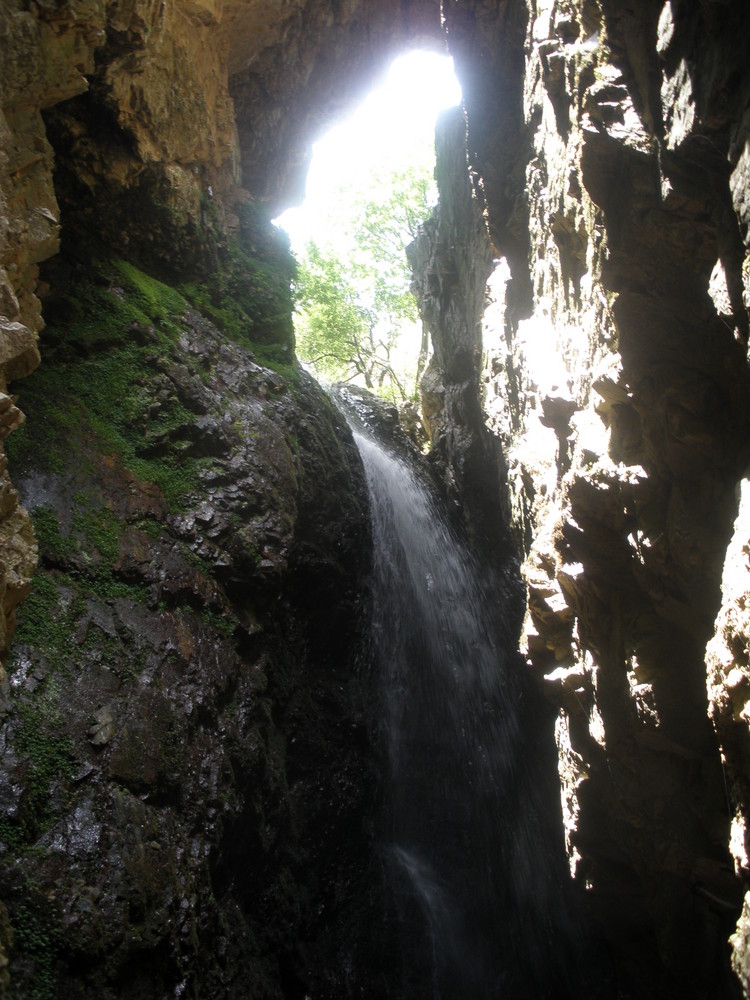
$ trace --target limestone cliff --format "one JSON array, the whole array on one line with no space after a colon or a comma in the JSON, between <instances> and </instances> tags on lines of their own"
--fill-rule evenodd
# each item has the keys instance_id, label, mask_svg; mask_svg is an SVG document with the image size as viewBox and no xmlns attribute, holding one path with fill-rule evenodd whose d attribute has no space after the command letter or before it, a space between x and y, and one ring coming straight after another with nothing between
<instances>
[{"instance_id":1,"label":"limestone cliff","mask_svg":"<svg viewBox=\"0 0 750 1000\"><path fill-rule=\"evenodd\" d=\"M748 470L748 308L750 304L750 79L742 42L750 36L750 8L742 2L570 0L306 0L271 5L250 0L69 0L57 3L4 0L0 5L0 439L15 429L14 482L34 514L42 563L16 644L3 733L3 899L0 915L0 985L12 940L16 994L74 995L75 970L87 969L80 995L233 994L239 975L261 996L301 996L310 983L338 998L355 984L326 981L330 968L351 968L325 928L367 925L360 831L367 808L369 758L347 688L354 635L346 627L364 538L356 510L332 510L329 497L360 489L347 438L325 403L290 363L289 263L260 220L262 201L278 205L298 187L314 132L359 91L402 44L448 44L464 89L465 117L444 125L441 210L415 251L421 297L436 345L424 392L435 462L476 539L498 553L514 535L529 591L523 637L528 667L559 710L556 730L572 872L610 938L634 995L699 998L750 993L748 911L739 915L748 877L748 519L737 490ZM5 661L18 605L29 594L38 544L0 458L0 657ZM336 591L343 632L337 647L308 600ZM23 383L37 364L42 311L49 323L40 373ZM181 288L164 291L143 270ZM309 837L330 847L312 858ZM316 905L337 920L312 920Z\"/></svg>"},{"instance_id":2,"label":"limestone cliff","mask_svg":"<svg viewBox=\"0 0 750 1000\"><path fill-rule=\"evenodd\" d=\"M748 462L747 273L747 73L736 40L748 35L748 11L741 5L637 4L622 13L614 3L530 3L445 6L449 45L465 83L469 164L483 178L490 232L499 262L488 289L494 302L485 315L483 389L486 422L507 445L513 522L527 558L528 612L524 633L529 666L560 710L557 729L572 869L619 947L638 948L641 993L700 997L734 991L722 951L739 909L741 890L727 850L732 809L725 782L734 784L733 852L740 877L745 865L744 725L735 722L744 705L743 638L747 631L740 584L722 622L725 650L713 660L710 727L705 649L721 599L721 566L737 508L737 487ZM736 967L746 984L745 924L734 939ZM730 771L723 776L716 731Z\"/></svg>"},{"instance_id":3,"label":"limestone cliff","mask_svg":"<svg viewBox=\"0 0 750 1000\"><path fill-rule=\"evenodd\" d=\"M494 486L486 466L493 449L472 408L481 396L486 426L506 445L510 526L524 555L529 607L523 634L529 668L559 711L557 734L571 868L618 949L638 949L634 990L652 996L734 995L725 942L739 913L743 874L746 869L745 699L746 575L734 580L710 662L710 704L706 692L706 649L720 603L722 562L737 508L737 488L748 462L747 271L746 164L748 81L734 40L748 33L747 13L713 5L697 16L679 4L645 5L621 14L613 4L446 4L446 36L464 86L467 126L437 145L441 205L412 252L422 310L436 346L423 386L425 420L436 454L449 453L448 478L463 498L463 509L479 531L507 466L495 456ZM747 987L746 918L742 918L732 962ZM485 211L492 250L472 225ZM494 251L495 263L483 310L480 291ZM748 533L741 519L734 531L738 553ZM474 466L469 456L479 448L485 455ZM729 769L723 773L716 733ZM481 484L470 468L486 470Z\"/></svg>"},{"instance_id":4,"label":"limestone cliff","mask_svg":"<svg viewBox=\"0 0 750 1000\"><path fill-rule=\"evenodd\" d=\"M362 924L377 894L363 835L355 836L374 791L363 723L365 678L356 670L362 574L369 560L359 457L346 427L313 381L294 365L265 366L245 345L232 342L175 292L120 261L74 269L65 314L42 334L45 363L24 387L27 426L11 442L16 484L37 530L41 559L14 644L10 678L2 687L0 734L3 744L0 892L13 929L12 996L144 997L186 995L281 997L298 988L348 996L344 967L361 965L366 936Z\"/></svg>"}]
</instances>

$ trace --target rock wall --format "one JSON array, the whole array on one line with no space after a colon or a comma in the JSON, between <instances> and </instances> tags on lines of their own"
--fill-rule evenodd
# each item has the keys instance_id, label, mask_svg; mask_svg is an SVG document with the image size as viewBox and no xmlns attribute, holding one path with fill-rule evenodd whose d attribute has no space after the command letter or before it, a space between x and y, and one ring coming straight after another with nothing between
<instances>
[{"instance_id":1,"label":"rock wall","mask_svg":"<svg viewBox=\"0 0 750 1000\"><path fill-rule=\"evenodd\" d=\"M363 716L367 682L358 672L360 581L369 556L361 472L348 432L319 391L293 364L288 251L268 227L262 199L285 188L282 162L251 190L244 188L230 79L268 48L277 52L288 25L258 4L92 2L49 4L2 3L2 143L0 147L3 383L21 391L28 424L9 441L15 482L2 487L2 661L22 598L28 598L2 687L0 990L15 996L345 996L389 974L368 960L379 936L378 872L367 849L367 818L375 792ZM338 24L340 49L367 79L405 30L371 3L338 10L295 4L296 29ZM252 122L259 156L283 131L275 105L289 101L287 73L272 57L264 70L265 119ZM0 396L2 437L24 421L13 395ZM305 112L308 125L330 114L322 100ZM40 330L44 366L21 384L37 365ZM242 167L253 178L252 156L246 150ZM170 279L163 286L140 269Z\"/></svg>"},{"instance_id":2,"label":"rock wall","mask_svg":"<svg viewBox=\"0 0 750 1000\"><path fill-rule=\"evenodd\" d=\"M365 721L367 679L358 668L364 573L369 563L365 489L359 459L348 429L314 382L294 365L262 365L246 345L234 343L173 290L121 261L80 264L69 278L67 312L42 334L44 365L23 385L27 424L10 442L16 485L35 525L41 561L22 613L1 698L0 893L11 929L11 997L90 997L351 995L365 967L381 906L364 824L376 791Z\"/></svg>"},{"instance_id":3,"label":"rock wall","mask_svg":"<svg viewBox=\"0 0 750 1000\"><path fill-rule=\"evenodd\" d=\"M405 2L297 3L279 7L251 0L221 3L211 0L117 0L71 0L58 4L28 4L20 0L4 0L0 7L0 31L4 40L0 71L0 306L1 334L0 434L4 437L24 419L5 392L7 382L27 375L38 364L37 335L43 324L40 301L49 284L39 280L38 265L58 251L61 207L65 215L65 235L71 245L96 242L174 279L214 273L228 257L227 239L240 231L242 210L252 198L278 201L299 195L313 132L358 94L408 39L435 46L441 39L437 1ZM0 662L4 662L17 604L27 595L36 558L30 524L18 505L0 455L0 532L3 542L0 566Z\"/></svg>"},{"instance_id":4,"label":"rock wall","mask_svg":"<svg viewBox=\"0 0 750 1000\"><path fill-rule=\"evenodd\" d=\"M422 309L436 349L423 384L424 416L434 450L478 535L497 486L507 481L511 528L524 561L529 603L522 635L528 668L558 710L557 739L571 872L608 933L635 996L736 996L726 942L739 915L745 874L746 750L747 524L742 512L736 523L717 636L705 658L722 598L722 566L748 461L747 137L749 82L736 39L746 36L748 14L737 5L631 4L548 2L444 5L446 37L465 91L467 174L461 123L437 159L442 204L412 251ZM734 968L747 991L746 913L732 939ZM498 458L485 428L505 444L506 462ZM495 255L483 310L481 287ZM478 232L484 211L491 250ZM481 397L485 427L476 418L476 397Z\"/></svg>"},{"instance_id":5,"label":"rock wall","mask_svg":"<svg viewBox=\"0 0 750 1000\"><path fill-rule=\"evenodd\" d=\"M494 263L485 218L486 207L480 178L467 170L466 121L462 108L445 111L436 128L437 176L441 202L407 251L414 278L411 288L419 303L422 320L428 329L434 350L420 385L422 418L430 443L429 457L446 487L446 492L478 552L484 552L488 563L503 567L513 550L508 531L509 517L503 517L503 501L507 488L507 469L499 438L486 427L476 383L482 359L482 319L484 314L486 285Z\"/></svg>"},{"instance_id":6,"label":"rock wall","mask_svg":"<svg viewBox=\"0 0 750 1000\"><path fill-rule=\"evenodd\" d=\"M229 996L239 954L257 956L258 995L304 995L305 983L323 983L333 941L311 943L307 904L329 856L310 865L296 828L320 832L317 801L345 801L350 780L331 763L356 710L330 687L351 635L329 662L330 636L304 601L319 579L338 579L337 558L310 495L303 501L303 465L348 447L317 396L257 361L261 344L278 369L291 354L285 255L257 222L259 200L278 205L298 191L311 139L403 44L448 44L464 89L466 118L444 123L462 142L445 146L442 212L415 253L436 346L424 393L436 464L474 535L491 552L505 551L512 531L529 589L523 637L529 670L558 709L557 735L571 869L611 939L634 995L696 997L750 993L748 911L740 915L747 874L748 522L737 488L748 469L748 308L750 304L750 81L741 43L750 30L747 4L677 0L422 0L317 0L281 5L238 0L0 3L0 438L23 423L9 380L30 420L10 441L38 441L53 427L58 468L17 444L17 484L35 515L42 565L33 607L74 643L68 661L22 630L16 645L13 694L4 717L6 847L4 889L12 919L0 907L0 975L15 927L15 981L72 989L77 961L88 968L90 995L151 995L186 982ZM0 658L5 661L18 605L28 595L38 555L29 517L20 505L0 457ZM78 418L72 385L120 350L162 359L139 388L117 383L131 431L94 406L82 472L67 463ZM219 471L186 491L154 463L252 460L254 435L277 441L280 463L260 457L259 476L289 487L259 498L256 516L270 544L229 532L244 471ZM357 896L354 861L323 880L327 908ZM329 710L319 755L291 752L293 733ZM117 329L85 327L103 294L131 309ZM179 303L111 261L113 252L181 287ZM245 818L253 815L256 866L234 886ZM269 933L289 970L270 969L262 928L268 908L281 915ZM19 383L37 364L43 300L50 374ZM122 882L120 895L98 883L94 859L106 855ZM256 775L274 815L269 823L237 774ZM331 480L357 488L354 466L332 462ZM339 833L361 823L365 800L340 814ZM207 781L229 803L230 819L214 816ZM223 762L213 777L187 777L196 760ZM364 775L368 753L355 751L343 771ZM60 730L60 691L70 690L68 734ZM473 207L455 211L445 194L452 186ZM222 424L215 399L241 415ZM43 858L36 887L29 885L36 850ZM105 262L92 288L87 272L95 258ZM165 738L140 724L146 708ZM37 917L54 891L51 924ZM312 761L332 780L320 791ZM132 975L132 954L151 956ZM236 387L226 365L247 375ZM122 938L100 937L110 921Z\"/></svg>"},{"instance_id":7,"label":"rock wall","mask_svg":"<svg viewBox=\"0 0 750 1000\"><path fill-rule=\"evenodd\" d=\"M490 233L499 263L488 288L494 302L485 315L483 391L487 424L506 442L515 535L527 554L528 612L524 633L528 665L560 710L557 729L571 868L634 975L627 952L638 951L637 996L735 995L724 946L738 914L744 873L744 722L739 723L746 675L729 650L742 649L745 619L739 592L721 619L725 646L714 662L710 726L705 651L721 601L722 562L737 510L737 487L748 461L746 144L749 82L737 41L749 31L745 5L630 4L548 2L445 5L449 44L466 87L469 163L484 179ZM736 970L746 967L744 924L734 939ZM734 864L728 852L732 810Z\"/></svg>"}]
</instances>

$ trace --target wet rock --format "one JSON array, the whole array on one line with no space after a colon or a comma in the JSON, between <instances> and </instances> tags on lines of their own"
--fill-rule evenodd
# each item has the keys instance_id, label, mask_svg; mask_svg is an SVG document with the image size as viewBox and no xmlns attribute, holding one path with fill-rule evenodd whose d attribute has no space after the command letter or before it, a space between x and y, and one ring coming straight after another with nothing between
<instances>
[{"instance_id":1,"label":"wet rock","mask_svg":"<svg viewBox=\"0 0 750 1000\"><path fill-rule=\"evenodd\" d=\"M94 713L93 722L88 731L89 740L93 746L103 746L110 742L115 734L116 729L113 712L111 706L103 706Z\"/></svg>"},{"instance_id":2,"label":"wet rock","mask_svg":"<svg viewBox=\"0 0 750 1000\"><path fill-rule=\"evenodd\" d=\"M5 747L0 793L6 806L1 834L0 889L15 926L23 921L51 943L44 954L22 943L11 959L11 974L22 991L46 968L57 992L102 997L126 988L134 996L166 995L183 988L228 997L249 982L259 995L282 996L280 960L313 990L340 953L367 969L366 933L353 929L375 901L377 878L369 869L367 840L357 832L374 794L357 664L363 574L369 561L366 501L358 455L345 422L313 381L294 366L281 374L259 365L249 349L230 343L196 311L178 310L179 331L134 346L127 328L80 353L73 348L87 327L71 324L36 379L25 382L24 399L31 427L44 427L51 408L75 412L68 445L76 464L60 467L49 450L60 445L32 432L15 464L21 493L37 524L43 562L17 638L10 676L14 686L0 728ZM133 392L128 429L137 447L122 449L121 398L98 393L95 372L116 370L119 358ZM162 419L177 428L156 456L138 445ZM125 280L102 284L105 301L127 306L135 288ZM196 358L205 359L202 379L190 374ZM317 918L321 907L336 915L323 928ZM196 448L180 448L188 433Z\"/></svg>"},{"instance_id":3,"label":"wet rock","mask_svg":"<svg viewBox=\"0 0 750 1000\"><path fill-rule=\"evenodd\" d=\"M583 673L593 700L582 715L569 698L557 721L572 865L642 995L731 995L737 991L721 952L739 906L716 872L732 860L745 889L742 822L748 811L743 629L740 599L720 592L721 562L736 513L736 484L748 469L748 81L739 40L748 36L746 3L523 2L289 4L271 14L257 3L113 4L3 4L0 135L0 390L37 366L42 295L47 319L70 324L82 310L59 266L38 280L38 262L57 251L60 229L74 254L109 245L181 277L229 275L230 237L241 234L253 256L281 266L269 232L247 221L252 200L300 189L310 137L406 38L442 43L443 26L463 85L466 123L444 178L442 215L427 232L423 300L439 334L424 390L424 418L456 512L493 554L506 547L497 504L505 505L531 587L525 640L534 674L555 674L554 655L573 656L571 684ZM314 813L312 773L336 762L320 750L304 696L285 701L306 668L305 628L311 627L318 655L355 613L353 597L335 626L314 610L319 566L325 599L351 577L356 560L337 557L338 508L313 490L328 436L304 418L273 372L212 334L208 321L184 308L188 320L138 416L140 461L206 462L179 501L127 466L115 448L83 441L73 452L89 470L81 482L55 429L82 423L74 407L43 424L65 468L36 470L24 480L23 497L35 507L45 562L40 594L29 594L38 548L0 457L0 657L5 659L21 601L28 599L50 633L18 645L12 684L0 676L9 778L12 832L35 843L62 819L68 775L86 774L116 869L126 857L138 888L120 885L136 916L131 924L117 886L98 885L74 852L45 860L42 882L63 885L61 906L5 868L2 891L35 911L26 940L52 941L63 917L80 928L75 953L90 970L109 948L112 968L129 969L132 996L188 991L197 968L210 994L278 995L278 974L256 961L263 924L276 944L294 937L275 912L303 913L291 860L252 844L260 861L237 890L241 837L251 828L267 846L281 827L285 755L270 736L302 719L300 800ZM192 682L178 719L209 718L200 733L212 802L186 833L161 816L159 796L174 796L169 762L159 759L152 781L126 753L118 767L158 801L115 805L99 772L116 738L96 750L87 740L92 714L146 680L147 703L167 668L175 698L190 643L199 673L213 660L198 633L208 627L237 653L237 698L221 683L213 710ZM175 844L180 900L161 939L142 913L166 914L157 853L130 833L126 851L118 825L152 824L155 842ZM117 348L121 334L100 330L100 342L69 343L65 385L49 387L49 400L64 401L74 368ZM707 718L705 646L722 599L708 700L735 803L729 832L721 764ZM169 321L167 308L122 324L130 345L155 348ZM222 777L239 759L266 793L250 807ZM568 424L539 422L553 385L579 404ZM274 330L265 308L254 333L290 349L291 327ZM746 981L746 914L734 936L735 968ZM482 321L485 277L494 257L493 316ZM9 442L29 432L10 407L2 411ZM240 390L243 406L219 414L211 400ZM266 899L265 923L244 922L250 899ZM116 549L91 521L120 520ZM62 626L75 640L62 654L48 642ZM0 909L0 967L12 938ZM340 498L347 478L333 471L324 480ZM61 690L71 743L58 730ZM121 277L111 285L113 302L128 296ZM63 351L65 337L51 330L46 345ZM117 399L124 407L138 391L131 381ZM106 984L92 972L92 995L106 996ZM356 767L336 787L356 790ZM301 993L292 964L285 989ZM91 496L89 515L73 497ZM47 970L48 953L28 960ZM304 609L305 629L288 608ZM280 721L278 703L296 706ZM255 432L266 448L245 446ZM238 189L240 159L248 192Z\"/></svg>"},{"instance_id":4,"label":"wet rock","mask_svg":"<svg viewBox=\"0 0 750 1000\"><path fill-rule=\"evenodd\" d=\"M508 451L508 507L529 586L522 641L530 671L560 710L556 727L571 867L612 938L616 955L624 942L640 941L634 993L663 991L665 995L738 995L724 943L740 910L743 867L732 885L721 761L707 716L705 647L720 600L718 554L725 550L736 508L735 485L747 471L746 226L742 189L748 84L731 38L747 29L747 11L734 5L632 4L499 3L488 18L483 4L471 2L444 8L450 46L465 92L469 170L480 174L495 267L487 289L481 382L460 405L443 371L460 322L434 323L435 357L423 384L425 421L457 441L470 439L469 405L480 394L484 421ZM726 760L736 759L737 800L745 801L744 693L741 639L734 653L723 651L713 672L711 711ZM444 229L443 254L420 259L424 315L476 315L458 280L459 225ZM448 465L461 504L468 508L476 491ZM721 642L732 643L737 598L728 599ZM736 935L734 967L743 968L744 926ZM442 199L457 187L439 173ZM732 843L743 843L739 815L735 816ZM476 244L477 286L486 257ZM455 370L468 368L465 350Z\"/></svg>"}]
</instances>

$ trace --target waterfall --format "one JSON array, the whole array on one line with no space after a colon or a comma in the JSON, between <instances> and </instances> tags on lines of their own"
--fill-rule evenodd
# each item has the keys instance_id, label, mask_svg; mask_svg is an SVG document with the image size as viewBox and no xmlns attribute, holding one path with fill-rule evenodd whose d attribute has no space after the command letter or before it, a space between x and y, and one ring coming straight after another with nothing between
<instances>
[{"instance_id":1,"label":"waterfall","mask_svg":"<svg viewBox=\"0 0 750 1000\"><path fill-rule=\"evenodd\" d=\"M397 916L403 974L397 1000L485 1000L580 996L570 969L573 925L563 892L567 874L561 842L558 792L543 775L533 734L525 732L532 692L527 689L501 612L481 587L479 567L450 525L434 493L412 465L355 427L370 494L374 552L372 650L379 691L379 735L386 766L381 850Z\"/></svg>"}]
</instances>

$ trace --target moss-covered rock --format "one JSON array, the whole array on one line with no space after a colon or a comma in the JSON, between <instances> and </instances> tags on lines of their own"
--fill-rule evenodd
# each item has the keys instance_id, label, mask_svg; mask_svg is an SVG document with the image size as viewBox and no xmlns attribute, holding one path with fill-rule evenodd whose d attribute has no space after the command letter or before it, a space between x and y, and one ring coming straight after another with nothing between
<instances>
[{"instance_id":1,"label":"moss-covered rock","mask_svg":"<svg viewBox=\"0 0 750 1000\"><path fill-rule=\"evenodd\" d=\"M12 440L12 471L40 542L41 566L21 615L0 710L0 736L5 750L0 775L0 888L12 929L0 941L10 957L11 996L18 998L200 996L282 997L288 980L313 985L336 964L329 949L354 953L367 936L347 914L363 914L371 894L362 822L371 788L365 740L350 738L362 728L356 649L360 579L368 557L364 491L357 453L344 422L310 378L291 362L273 371L248 346L232 342L175 291L123 262L105 261L70 275L64 295L55 299L42 368L21 386L28 423Z\"/></svg>"}]
</instances>

